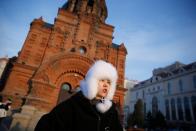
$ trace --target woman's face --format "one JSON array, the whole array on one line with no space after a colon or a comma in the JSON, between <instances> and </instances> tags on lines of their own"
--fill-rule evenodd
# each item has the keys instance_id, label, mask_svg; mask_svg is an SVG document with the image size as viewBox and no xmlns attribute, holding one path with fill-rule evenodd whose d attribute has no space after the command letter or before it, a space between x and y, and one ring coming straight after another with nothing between
<instances>
[{"instance_id":1,"label":"woman's face","mask_svg":"<svg viewBox=\"0 0 196 131\"><path fill-rule=\"evenodd\" d=\"M110 80L106 79L101 79L103 80L99 80L98 85L98 89L97 98L101 98L106 97L110 89L111 85L111 84Z\"/></svg>"}]
</instances>

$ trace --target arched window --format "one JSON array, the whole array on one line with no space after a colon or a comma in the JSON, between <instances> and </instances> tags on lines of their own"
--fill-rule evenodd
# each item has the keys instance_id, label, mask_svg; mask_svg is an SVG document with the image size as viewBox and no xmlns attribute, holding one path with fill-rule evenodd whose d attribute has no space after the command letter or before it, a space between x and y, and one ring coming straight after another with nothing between
<instances>
[{"instance_id":1,"label":"arched window","mask_svg":"<svg viewBox=\"0 0 196 131\"><path fill-rule=\"evenodd\" d=\"M152 114L156 115L156 114L158 111L158 100L156 96L155 95L152 99Z\"/></svg>"},{"instance_id":2,"label":"arched window","mask_svg":"<svg viewBox=\"0 0 196 131\"><path fill-rule=\"evenodd\" d=\"M170 115L169 104L169 100L165 100L166 113L166 119L169 120L170 120Z\"/></svg>"},{"instance_id":3,"label":"arched window","mask_svg":"<svg viewBox=\"0 0 196 131\"><path fill-rule=\"evenodd\" d=\"M175 99L172 98L171 101L171 106L172 116L172 120L176 120L176 112L175 103Z\"/></svg>"},{"instance_id":4,"label":"arched window","mask_svg":"<svg viewBox=\"0 0 196 131\"><path fill-rule=\"evenodd\" d=\"M192 108L193 112L193 116L196 121L196 96L192 96L191 99Z\"/></svg>"},{"instance_id":5,"label":"arched window","mask_svg":"<svg viewBox=\"0 0 196 131\"><path fill-rule=\"evenodd\" d=\"M190 109L188 97L184 97L184 102L185 116L187 121L191 121L191 118Z\"/></svg>"},{"instance_id":6,"label":"arched window","mask_svg":"<svg viewBox=\"0 0 196 131\"><path fill-rule=\"evenodd\" d=\"M71 88L69 84L66 83L62 85L62 90L67 91L69 92Z\"/></svg>"},{"instance_id":7,"label":"arched window","mask_svg":"<svg viewBox=\"0 0 196 131\"><path fill-rule=\"evenodd\" d=\"M178 112L179 120L184 120L183 115L182 103L181 98L177 98L177 106Z\"/></svg>"},{"instance_id":8,"label":"arched window","mask_svg":"<svg viewBox=\"0 0 196 131\"><path fill-rule=\"evenodd\" d=\"M82 46L79 48L79 50L81 54L85 54L86 52L86 48Z\"/></svg>"}]
</instances>

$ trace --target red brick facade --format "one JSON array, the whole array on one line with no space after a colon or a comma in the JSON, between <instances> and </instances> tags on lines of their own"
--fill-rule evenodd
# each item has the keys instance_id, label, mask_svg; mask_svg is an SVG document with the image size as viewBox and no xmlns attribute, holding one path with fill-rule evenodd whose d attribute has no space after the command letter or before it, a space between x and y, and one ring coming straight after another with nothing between
<instances>
[{"instance_id":1,"label":"red brick facade","mask_svg":"<svg viewBox=\"0 0 196 131\"><path fill-rule=\"evenodd\" d=\"M79 86L80 80L84 79L86 73L95 60L102 59L111 63L117 68L119 77L117 90L114 99L118 104L122 112L125 90L123 86L124 80L124 76L125 60L127 52L124 44L118 45L112 43L114 27L105 23L105 19L107 18L107 8L104 0L88 0L69 0L63 7L59 9L57 16L55 20L54 24L45 23L42 18L36 19L31 23L30 29L27 37L16 61L2 93L4 98L12 96L14 101L13 104L14 108L20 107L22 103L33 105L41 110L49 111L58 103L59 95L61 90L62 84L69 83L72 91Z\"/></svg>"}]
</instances>

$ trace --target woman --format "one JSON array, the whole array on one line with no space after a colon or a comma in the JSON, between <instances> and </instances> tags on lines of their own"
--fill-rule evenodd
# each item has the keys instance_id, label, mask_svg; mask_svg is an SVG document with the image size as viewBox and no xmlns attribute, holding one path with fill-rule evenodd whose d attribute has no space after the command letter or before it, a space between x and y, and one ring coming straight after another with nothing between
<instances>
[{"instance_id":1,"label":"woman","mask_svg":"<svg viewBox=\"0 0 196 131\"><path fill-rule=\"evenodd\" d=\"M123 129L118 118L118 114L115 105L112 101L116 89L117 73L115 67L105 61L99 60L91 67L87 73L85 78L80 84L81 91L77 93L73 96L67 100L58 105L49 113L43 116L39 121L34 131L123 131Z\"/></svg>"}]
</instances>

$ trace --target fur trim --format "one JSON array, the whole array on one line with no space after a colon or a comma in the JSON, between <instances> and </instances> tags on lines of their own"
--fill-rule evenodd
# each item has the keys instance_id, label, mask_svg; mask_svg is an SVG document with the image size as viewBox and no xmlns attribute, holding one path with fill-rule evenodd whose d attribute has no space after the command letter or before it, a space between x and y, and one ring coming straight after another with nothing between
<instances>
[{"instance_id":1,"label":"fur trim","mask_svg":"<svg viewBox=\"0 0 196 131\"><path fill-rule=\"evenodd\" d=\"M105 99L104 101L96 104L96 107L99 112L104 113L109 110L112 105L112 104L111 100L107 100Z\"/></svg>"},{"instance_id":2,"label":"fur trim","mask_svg":"<svg viewBox=\"0 0 196 131\"><path fill-rule=\"evenodd\" d=\"M98 84L99 80L104 79L109 79L111 82L111 87L109 91L107 97L106 95L105 99L112 100L116 89L116 82L118 77L117 75L117 71L115 67L113 65L102 60L99 60L94 63L94 64L89 70L86 75L85 79L80 82L81 91L82 91L84 96L88 99L91 100L95 98L97 94L98 90Z\"/></svg>"}]
</instances>

